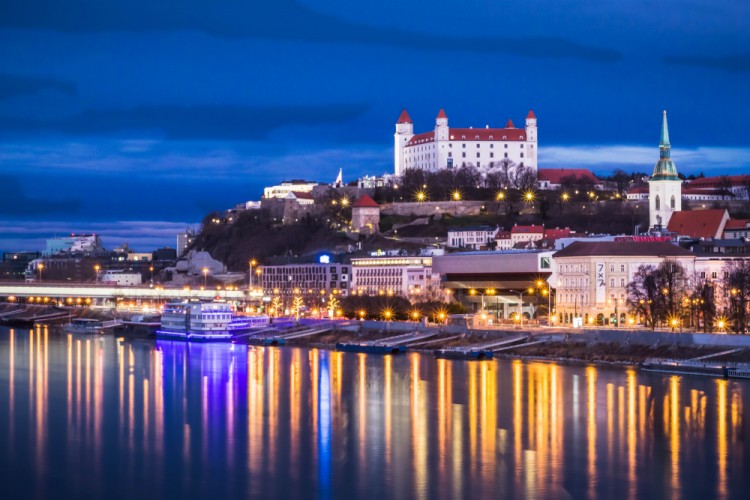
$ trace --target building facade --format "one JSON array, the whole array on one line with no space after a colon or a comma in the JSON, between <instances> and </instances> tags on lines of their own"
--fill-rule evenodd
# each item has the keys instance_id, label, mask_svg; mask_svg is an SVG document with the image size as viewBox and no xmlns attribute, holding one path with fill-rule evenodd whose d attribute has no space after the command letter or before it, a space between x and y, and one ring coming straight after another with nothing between
<instances>
[{"instance_id":1,"label":"building facade","mask_svg":"<svg viewBox=\"0 0 750 500\"><path fill-rule=\"evenodd\" d=\"M338 263L300 263L298 264L270 265L260 266L261 285L265 293L270 295L274 294L289 295L296 293L306 297L318 297L322 295L339 294L346 297L349 292L351 280L350 265Z\"/></svg>"},{"instance_id":2,"label":"building facade","mask_svg":"<svg viewBox=\"0 0 750 500\"><path fill-rule=\"evenodd\" d=\"M399 295L409 298L420 297L429 298L440 293L440 277L432 272L432 257L415 257L393 256L391 257L379 257L357 258L352 259L352 292L367 295Z\"/></svg>"},{"instance_id":3,"label":"building facade","mask_svg":"<svg viewBox=\"0 0 750 500\"><path fill-rule=\"evenodd\" d=\"M413 123L407 111L403 110L397 121L394 137L394 174L400 177L405 169L416 168L430 171L472 165L480 169L497 165L504 160L509 160L518 166L537 169L537 120L533 111L528 112L525 122L525 128L515 128L512 121L508 120L504 128L449 128L447 115L442 108L437 116L434 130L417 134L414 133Z\"/></svg>"},{"instance_id":4,"label":"building facade","mask_svg":"<svg viewBox=\"0 0 750 500\"><path fill-rule=\"evenodd\" d=\"M289 194L293 192L304 193L312 193L313 190L319 183L304 181L296 181L283 182L279 185L272 186L264 188L264 193L263 197L267 199L272 198L284 198Z\"/></svg>"},{"instance_id":5,"label":"building facade","mask_svg":"<svg viewBox=\"0 0 750 500\"><path fill-rule=\"evenodd\" d=\"M552 280L556 287L556 313L561 324L572 324L574 318L582 318L584 324L625 324L628 313L628 286L640 266L645 265L656 267L667 259L674 260L683 266L686 271L686 276L693 276L696 256L689 251L667 242L638 242L634 241L584 242L578 241L555 253L553 257L554 272Z\"/></svg>"},{"instance_id":6,"label":"building facade","mask_svg":"<svg viewBox=\"0 0 750 500\"><path fill-rule=\"evenodd\" d=\"M465 248L475 250L486 250L495 239L499 231L499 227L481 226L474 226L472 227L463 227L449 230L447 234L447 245L452 248Z\"/></svg>"},{"instance_id":7,"label":"building facade","mask_svg":"<svg viewBox=\"0 0 750 500\"><path fill-rule=\"evenodd\" d=\"M351 225L353 230L365 233L372 234L379 232L380 212L380 206L369 195L364 195L352 205L352 221Z\"/></svg>"}]
</instances>

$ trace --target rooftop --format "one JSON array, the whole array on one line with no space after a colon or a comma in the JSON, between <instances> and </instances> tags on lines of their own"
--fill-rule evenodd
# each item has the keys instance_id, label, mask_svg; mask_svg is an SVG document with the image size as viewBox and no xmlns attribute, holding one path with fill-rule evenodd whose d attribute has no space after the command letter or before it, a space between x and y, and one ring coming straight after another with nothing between
<instances>
[{"instance_id":1,"label":"rooftop","mask_svg":"<svg viewBox=\"0 0 750 500\"><path fill-rule=\"evenodd\" d=\"M725 219L728 215L725 209L706 209L708 210L675 211L670 218L667 226L667 230L682 236L688 236L694 238L714 238L723 230L723 226Z\"/></svg>"},{"instance_id":2,"label":"rooftop","mask_svg":"<svg viewBox=\"0 0 750 500\"><path fill-rule=\"evenodd\" d=\"M614 256L649 256L670 257L689 256L693 254L689 251L668 242L637 242L633 241L615 242L591 242L575 241L565 248L555 253L554 257Z\"/></svg>"}]
</instances>

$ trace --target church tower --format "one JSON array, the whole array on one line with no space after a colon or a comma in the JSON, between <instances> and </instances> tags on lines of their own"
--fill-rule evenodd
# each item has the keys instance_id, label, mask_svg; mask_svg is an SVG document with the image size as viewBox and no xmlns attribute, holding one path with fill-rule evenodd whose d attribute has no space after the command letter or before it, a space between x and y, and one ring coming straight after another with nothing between
<instances>
[{"instance_id":1,"label":"church tower","mask_svg":"<svg viewBox=\"0 0 750 500\"><path fill-rule=\"evenodd\" d=\"M413 130L413 123L406 109L403 109L396 123L396 131L394 135L394 172L396 176L401 176L404 169L404 147L414 135Z\"/></svg>"},{"instance_id":2,"label":"church tower","mask_svg":"<svg viewBox=\"0 0 750 500\"><path fill-rule=\"evenodd\" d=\"M659 148L660 156L656 164L652 175L649 180L649 212L650 226L665 228L674 211L681 211L681 193L682 181L678 178L675 164L671 159L671 147L668 130L667 119L667 112L663 110L663 118Z\"/></svg>"},{"instance_id":3,"label":"church tower","mask_svg":"<svg viewBox=\"0 0 750 500\"><path fill-rule=\"evenodd\" d=\"M526 140L526 157L527 159L524 163L526 167L530 167L536 170L538 166L537 149L538 151L537 124L537 119L533 110L529 110L525 120Z\"/></svg>"},{"instance_id":4,"label":"church tower","mask_svg":"<svg viewBox=\"0 0 750 500\"><path fill-rule=\"evenodd\" d=\"M441 108L436 118L436 123L434 135L435 140L436 156L437 160L436 165L436 169L449 168L453 168L453 158L449 157L449 153L447 146L449 139L449 134L448 117L443 108Z\"/></svg>"}]
</instances>

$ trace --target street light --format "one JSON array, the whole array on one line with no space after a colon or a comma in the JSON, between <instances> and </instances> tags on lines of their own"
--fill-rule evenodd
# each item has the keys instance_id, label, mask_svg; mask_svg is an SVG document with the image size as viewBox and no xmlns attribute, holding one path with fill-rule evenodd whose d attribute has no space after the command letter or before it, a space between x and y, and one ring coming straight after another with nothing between
<instances>
[{"instance_id":1,"label":"street light","mask_svg":"<svg viewBox=\"0 0 750 500\"><path fill-rule=\"evenodd\" d=\"M99 277L100 266L99 264L95 264L94 266L95 274L95 281L98 281Z\"/></svg>"},{"instance_id":2,"label":"street light","mask_svg":"<svg viewBox=\"0 0 750 500\"><path fill-rule=\"evenodd\" d=\"M37 266L37 267L39 274L39 280L41 283L42 279L42 272L45 266L44 267L44 263L40 262Z\"/></svg>"},{"instance_id":3,"label":"street light","mask_svg":"<svg viewBox=\"0 0 750 500\"><path fill-rule=\"evenodd\" d=\"M207 283L207 277L208 271L209 271L207 267L203 267L202 270L202 271L204 278L204 288L206 287Z\"/></svg>"}]
</instances>

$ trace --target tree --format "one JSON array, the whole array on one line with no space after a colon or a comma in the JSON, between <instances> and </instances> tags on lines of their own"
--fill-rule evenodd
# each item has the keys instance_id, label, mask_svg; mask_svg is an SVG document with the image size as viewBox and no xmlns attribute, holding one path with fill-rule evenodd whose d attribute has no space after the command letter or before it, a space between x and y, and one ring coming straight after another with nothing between
<instances>
[{"instance_id":1,"label":"tree","mask_svg":"<svg viewBox=\"0 0 750 500\"><path fill-rule=\"evenodd\" d=\"M712 283L705 279L701 279L696 277L690 294L687 299L687 305L689 309L690 324L694 327L696 331L703 327L703 332L709 332L712 330L711 326L714 321L716 310L714 295L714 288Z\"/></svg>"},{"instance_id":2,"label":"tree","mask_svg":"<svg viewBox=\"0 0 750 500\"><path fill-rule=\"evenodd\" d=\"M644 324L654 330L661 315L661 292L654 267L646 265L640 265L628 286L628 304L632 312L643 320Z\"/></svg>"},{"instance_id":3,"label":"tree","mask_svg":"<svg viewBox=\"0 0 750 500\"><path fill-rule=\"evenodd\" d=\"M721 176L717 183L717 188L723 199L727 197L732 195L731 189L732 187L732 183L730 178L726 176Z\"/></svg>"},{"instance_id":4,"label":"tree","mask_svg":"<svg viewBox=\"0 0 750 500\"><path fill-rule=\"evenodd\" d=\"M615 184L617 192L621 194L625 192L629 186L631 182L631 175L621 169L615 169L612 174L611 179Z\"/></svg>"},{"instance_id":5,"label":"tree","mask_svg":"<svg viewBox=\"0 0 750 500\"><path fill-rule=\"evenodd\" d=\"M745 333L748 326L748 308L750 296L750 261L741 260L743 261L731 261L726 263L724 267L723 289L728 301L728 315L732 326L732 330L736 333Z\"/></svg>"},{"instance_id":6,"label":"tree","mask_svg":"<svg viewBox=\"0 0 750 500\"><path fill-rule=\"evenodd\" d=\"M517 167L514 172L512 178L512 186L521 191L527 191L535 188L537 183L537 175L536 170L529 167Z\"/></svg>"},{"instance_id":7,"label":"tree","mask_svg":"<svg viewBox=\"0 0 750 500\"><path fill-rule=\"evenodd\" d=\"M686 288L686 275L684 267L677 261L665 260L657 267L643 265L639 267L628 287L628 303L631 310L638 315L643 318L645 324L653 330L658 323L668 320L679 319Z\"/></svg>"}]
</instances>

